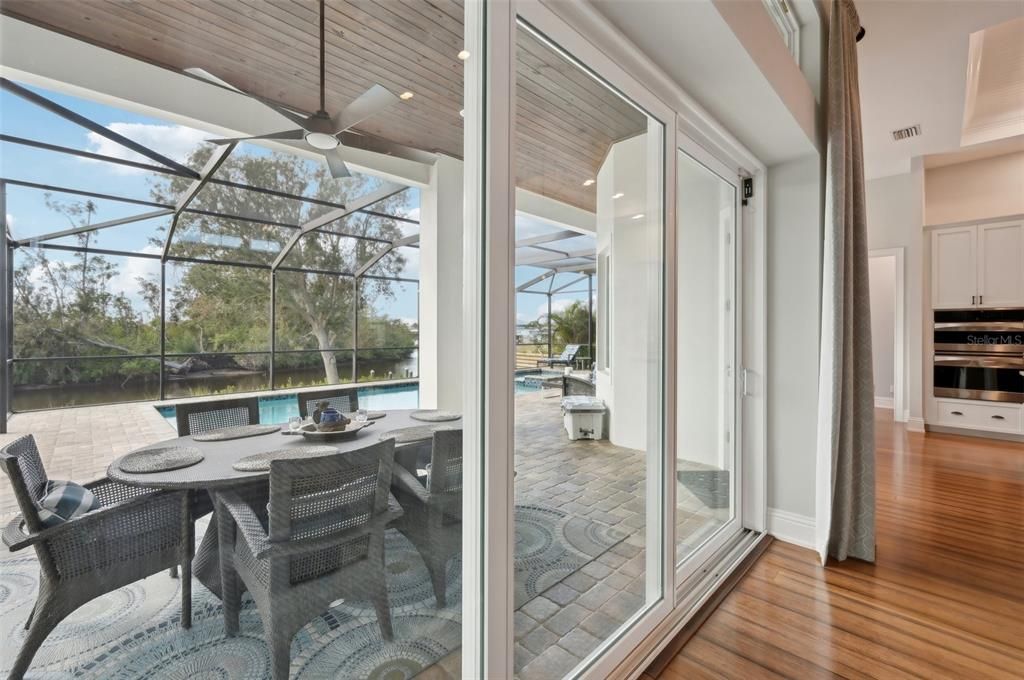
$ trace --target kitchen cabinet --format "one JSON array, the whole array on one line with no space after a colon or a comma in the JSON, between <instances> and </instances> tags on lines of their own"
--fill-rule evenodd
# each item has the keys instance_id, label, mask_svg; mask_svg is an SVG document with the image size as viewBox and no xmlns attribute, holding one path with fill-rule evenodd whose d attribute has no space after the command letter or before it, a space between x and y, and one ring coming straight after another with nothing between
<instances>
[{"instance_id":1,"label":"kitchen cabinet","mask_svg":"<svg viewBox=\"0 0 1024 680\"><path fill-rule=\"evenodd\" d=\"M1024 221L1003 222L932 230L932 305L934 309L993 308L1024 306Z\"/></svg>"}]
</instances>

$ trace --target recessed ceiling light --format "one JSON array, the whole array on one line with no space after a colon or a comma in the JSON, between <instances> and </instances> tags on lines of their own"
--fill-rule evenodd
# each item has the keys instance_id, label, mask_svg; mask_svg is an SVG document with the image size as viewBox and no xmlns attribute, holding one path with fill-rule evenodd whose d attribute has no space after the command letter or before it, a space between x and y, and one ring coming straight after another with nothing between
<instances>
[{"instance_id":1,"label":"recessed ceiling light","mask_svg":"<svg viewBox=\"0 0 1024 680\"><path fill-rule=\"evenodd\" d=\"M632 218L630 219L637 220L642 219L644 216L644 214L639 214L632 216Z\"/></svg>"},{"instance_id":2,"label":"recessed ceiling light","mask_svg":"<svg viewBox=\"0 0 1024 680\"><path fill-rule=\"evenodd\" d=\"M466 50L461 50L457 55L459 59L464 61L468 59L470 57L470 53Z\"/></svg>"},{"instance_id":3,"label":"recessed ceiling light","mask_svg":"<svg viewBox=\"0 0 1024 680\"><path fill-rule=\"evenodd\" d=\"M399 95L401 100L409 100L409 99L413 98L414 94L410 91L406 91Z\"/></svg>"},{"instance_id":4,"label":"recessed ceiling light","mask_svg":"<svg viewBox=\"0 0 1024 680\"><path fill-rule=\"evenodd\" d=\"M624 192L620 192L613 194L611 198L614 200L614 199L618 199L624 196Z\"/></svg>"},{"instance_id":5,"label":"recessed ceiling light","mask_svg":"<svg viewBox=\"0 0 1024 680\"><path fill-rule=\"evenodd\" d=\"M594 184L596 180L592 179L588 179L583 182L583 186L588 187Z\"/></svg>"}]
</instances>

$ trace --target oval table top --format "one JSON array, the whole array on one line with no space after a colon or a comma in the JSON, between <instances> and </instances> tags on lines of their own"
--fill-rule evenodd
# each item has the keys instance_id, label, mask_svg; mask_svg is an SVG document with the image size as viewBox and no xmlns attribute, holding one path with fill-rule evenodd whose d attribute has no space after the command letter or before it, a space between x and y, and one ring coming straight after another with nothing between
<instances>
[{"instance_id":1,"label":"oval table top","mask_svg":"<svg viewBox=\"0 0 1024 680\"><path fill-rule=\"evenodd\" d=\"M157 473L126 473L118 467L123 456L118 457L108 466L107 475L110 479L130 486L166 489L209 489L224 488L268 478L269 471L246 472L233 469L232 465L243 457L275 450L316 446L333 446L341 452L354 451L378 442L380 433L392 430L422 426L428 424L410 417L418 409L387 411L387 417L375 421L373 426L367 427L351 439L332 441L310 441L300 435L284 434L279 432L231 440L210 442L197 442L190 436L169 439L135 450L130 453L165 447L188 447L198 449L205 457L202 461L189 467ZM461 426L461 420L433 423L438 429ZM285 424L281 431L288 431Z\"/></svg>"}]
</instances>

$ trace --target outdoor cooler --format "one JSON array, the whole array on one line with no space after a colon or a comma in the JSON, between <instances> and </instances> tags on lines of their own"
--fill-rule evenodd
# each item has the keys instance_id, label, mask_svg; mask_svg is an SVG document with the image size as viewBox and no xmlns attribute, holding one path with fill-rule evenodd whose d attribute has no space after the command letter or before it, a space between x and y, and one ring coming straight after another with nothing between
<instances>
[{"instance_id":1,"label":"outdoor cooler","mask_svg":"<svg viewBox=\"0 0 1024 680\"><path fill-rule=\"evenodd\" d=\"M604 439L604 419L606 408L602 399L591 396L570 396L562 399L563 422L570 440L591 439Z\"/></svg>"}]
</instances>

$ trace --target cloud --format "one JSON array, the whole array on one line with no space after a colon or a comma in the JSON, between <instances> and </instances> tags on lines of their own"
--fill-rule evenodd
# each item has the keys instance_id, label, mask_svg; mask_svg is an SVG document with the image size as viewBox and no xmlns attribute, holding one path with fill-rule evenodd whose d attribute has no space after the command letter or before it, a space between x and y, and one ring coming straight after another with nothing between
<instances>
[{"instance_id":1,"label":"cloud","mask_svg":"<svg viewBox=\"0 0 1024 680\"><path fill-rule=\"evenodd\" d=\"M209 133L184 126L141 123L113 122L107 128L173 160L184 163L195 148L208 137ZM131 150L126 147L95 132L87 132L87 151L120 159L153 164L154 161ZM144 171L124 166L115 166L114 171L120 174L132 174Z\"/></svg>"},{"instance_id":2,"label":"cloud","mask_svg":"<svg viewBox=\"0 0 1024 680\"><path fill-rule=\"evenodd\" d=\"M559 313L563 311L573 304L577 300L565 298L560 298L558 299L553 299L551 307L552 313ZM546 300L545 302L538 306L535 318L540 318L547 315L548 311Z\"/></svg>"}]
</instances>

